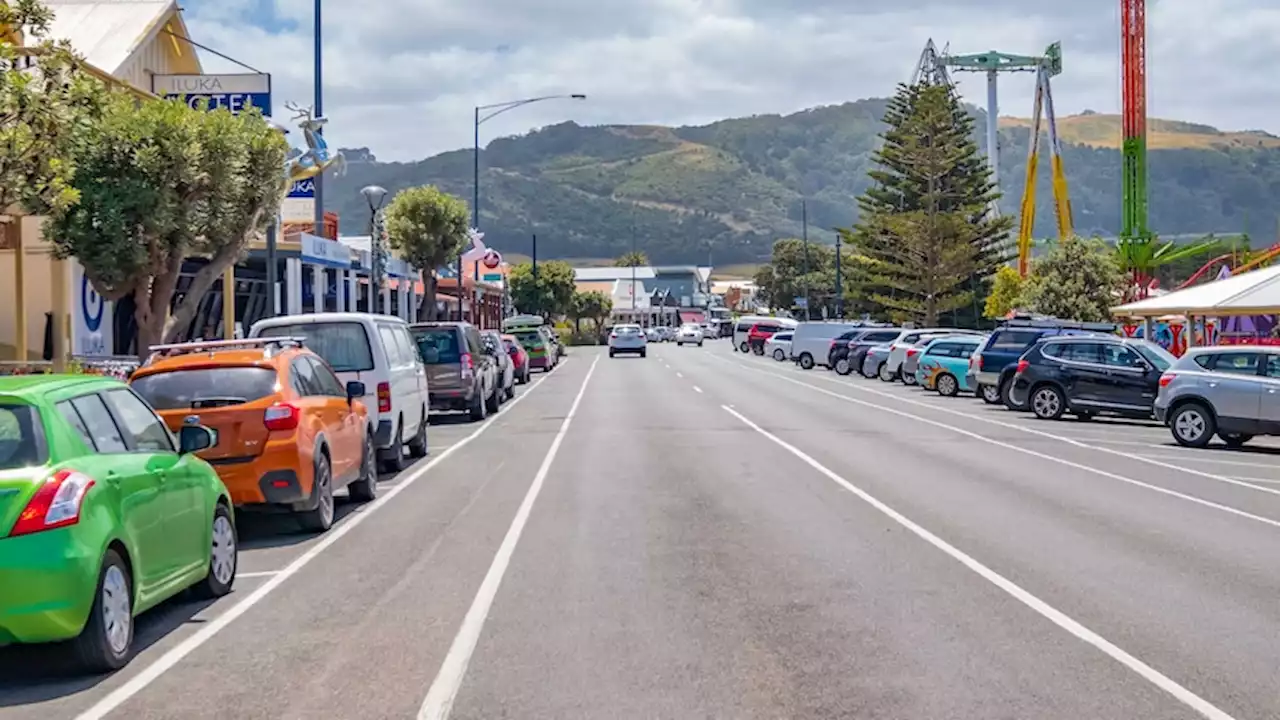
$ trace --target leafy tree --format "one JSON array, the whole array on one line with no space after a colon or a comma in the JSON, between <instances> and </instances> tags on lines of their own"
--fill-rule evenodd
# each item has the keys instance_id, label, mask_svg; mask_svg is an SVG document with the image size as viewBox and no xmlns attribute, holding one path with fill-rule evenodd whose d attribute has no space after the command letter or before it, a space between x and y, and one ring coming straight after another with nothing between
<instances>
[{"instance_id":1,"label":"leafy tree","mask_svg":"<svg viewBox=\"0 0 1280 720\"><path fill-rule=\"evenodd\" d=\"M645 266L649 265L649 259L643 251L626 252L616 259L614 263L615 267L620 267Z\"/></svg>"},{"instance_id":2,"label":"leafy tree","mask_svg":"<svg viewBox=\"0 0 1280 720\"><path fill-rule=\"evenodd\" d=\"M580 321L587 318L593 322L597 339L600 331L612 311L612 298L603 292L597 291L575 292L572 297L569 315L573 321L576 335L581 335Z\"/></svg>"},{"instance_id":3,"label":"leafy tree","mask_svg":"<svg viewBox=\"0 0 1280 720\"><path fill-rule=\"evenodd\" d=\"M285 190L284 163L288 144L256 111L235 116L225 110L195 111L179 101L153 101L136 104L132 98L116 94L110 98L100 121L78 133L71 156L77 170L72 185L80 197L74 206L56 208L49 214L49 233L59 257L77 257L97 292L112 302L132 294L138 328L138 354L143 357L153 344L176 339L188 328L208 289L243 255L250 240L264 232L276 215ZM175 305L174 300L184 260L197 257L207 258Z\"/></svg>"},{"instance_id":4,"label":"leafy tree","mask_svg":"<svg viewBox=\"0 0 1280 720\"><path fill-rule=\"evenodd\" d=\"M0 216L16 205L36 215L64 209L75 203L79 196L71 183L75 167L68 157L73 139L86 131L102 109L107 92L102 83L82 72L83 62L65 40L55 42L47 38L53 12L36 0L0 1ZM20 45L27 47L32 54L17 52Z\"/></svg>"},{"instance_id":5,"label":"leafy tree","mask_svg":"<svg viewBox=\"0 0 1280 720\"><path fill-rule=\"evenodd\" d=\"M991 290L985 301L984 316L991 319L998 319L1006 317L1011 311L1019 309L1024 289L1024 280L1015 268L1005 265L999 268L993 280Z\"/></svg>"},{"instance_id":6,"label":"leafy tree","mask_svg":"<svg viewBox=\"0 0 1280 720\"><path fill-rule=\"evenodd\" d=\"M535 281L531 263L523 263L513 267L508 277L512 301L521 312L555 316L562 316L570 313L572 300L576 287L572 265L563 261L546 261L539 263Z\"/></svg>"},{"instance_id":7,"label":"leafy tree","mask_svg":"<svg viewBox=\"0 0 1280 720\"><path fill-rule=\"evenodd\" d=\"M872 155L877 166L868 173L874 183L858 201L861 219L852 235L855 247L867 260L858 266L857 281L867 290L867 300L878 314L935 326L941 315L973 305L983 283L1011 256L1008 234L1013 222L1010 217L990 217L987 210L1000 197L973 139L973 120L948 87L921 84L899 87L885 114L884 144Z\"/></svg>"},{"instance_id":8,"label":"leafy tree","mask_svg":"<svg viewBox=\"0 0 1280 720\"><path fill-rule=\"evenodd\" d=\"M785 308L799 311L794 298L805 297L807 291L810 310L813 317L835 317L835 248L810 241L806 252L805 244L801 239L787 238L775 241L770 262L759 267L754 278L762 301L772 308ZM841 260L848 262L854 260L846 252Z\"/></svg>"},{"instance_id":9,"label":"leafy tree","mask_svg":"<svg viewBox=\"0 0 1280 720\"><path fill-rule=\"evenodd\" d=\"M385 222L390 244L406 260L422 271L426 302L421 303L421 319L428 322L436 320L436 282L435 269L442 267L451 259L457 257L468 241L469 218L467 205L461 200L441 191L432 184L405 189L397 193L385 211Z\"/></svg>"},{"instance_id":10,"label":"leafy tree","mask_svg":"<svg viewBox=\"0 0 1280 720\"><path fill-rule=\"evenodd\" d=\"M1127 279L1114 251L1099 239L1068 238L1052 246L1048 253L1034 262L1026 282L1023 296L1026 307L1034 312L1060 318L1089 322L1099 322L1111 319L1110 308L1120 303Z\"/></svg>"}]
</instances>

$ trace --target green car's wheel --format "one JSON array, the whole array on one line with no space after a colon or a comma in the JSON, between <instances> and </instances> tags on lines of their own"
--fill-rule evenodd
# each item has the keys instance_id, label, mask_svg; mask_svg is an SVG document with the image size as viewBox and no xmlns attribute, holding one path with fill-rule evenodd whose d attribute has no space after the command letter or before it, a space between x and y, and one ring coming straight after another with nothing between
<instances>
[{"instance_id":1,"label":"green car's wheel","mask_svg":"<svg viewBox=\"0 0 1280 720\"><path fill-rule=\"evenodd\" d=\"M133 651L133 606L131 573L123 559L114 549L108 549L104 556L97 586L97 592L87 621L81 633L71 644L71 649L80 665L91 672L104 673L116 670L128 663Z\"/></svg>"},{"instance_id":2,"label":"green car's wheel","mask_svg":"<svg viewBox=\"0 0 1280 720\"><path fill-rule=\"evenodd\" d=\"M193 588L193 593L204 599L212 599L224 596L230 592L235 580L238 562L238 539L231 512L225 504L219 503L216 507L212 522L211 543L211 552L208 577Z\"/></svg>"}]
</instances>

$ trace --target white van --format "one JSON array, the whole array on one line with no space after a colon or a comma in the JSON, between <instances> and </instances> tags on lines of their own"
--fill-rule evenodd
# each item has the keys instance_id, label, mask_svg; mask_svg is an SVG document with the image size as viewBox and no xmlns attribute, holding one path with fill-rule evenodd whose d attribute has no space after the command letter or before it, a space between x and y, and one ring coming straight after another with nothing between
<instances>
[{"instance_id":1,"label":"white van","mask_svg":"<svg viewBox=\"0 0 1280 720\"><path fill-rule=\"evenodd\" d=\"M378 449L380 471L397 472L405 467L404 448L412 458L425 457L428 448L429 396L426 370L405 321L395 316L363 313L316 313L269 318L257 322L250 329L249 337L302 337L307 347L325 359L343 382L357 381L365 384L367 392L364 402L376 424L375 444Z\"/></svg>"},{"instance_id":2,"label":"white van","mask_svg":"<svg viewBox=\"0 0 1280 720\"><path fill-rule=\"evenodd\" d=\"M833 340L847 332L864 327L866 323L855 321L806 321L799 324L795 329L788 357L798 363L801 368L808 370L816 366L826 366L829 358L830 350L834 345Z\"/></svg>"},{"instance_id":3,"label":"white van","mask_svg":"<svg viewBox=\"0 0 1280 720\"><path fill-rule=\"evenodd\" d=\"M755 324L767 324L776 326L781 329L789 329L793 330L799 325L797 321L787 318L751 315L739 317L735 321L732 338L734 348L741 352L749 353L750 349L747 343L747 334Z\"/></svg>"}]
</instances>

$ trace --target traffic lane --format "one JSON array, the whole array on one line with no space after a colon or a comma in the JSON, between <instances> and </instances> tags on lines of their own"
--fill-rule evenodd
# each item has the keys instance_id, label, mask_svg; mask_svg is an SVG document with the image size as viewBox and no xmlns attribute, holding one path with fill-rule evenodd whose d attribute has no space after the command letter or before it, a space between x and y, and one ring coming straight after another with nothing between
<instances>
[{"instance_id":1,"label":"traffic lane","mask_svg":"<svg viewBox=\"0 0 1280 720\"><path fill-rule=\"evenodd\" d=\"M1064 435L1061 430L1081 423L1069 421L1041 421L1022 413L1004 412L967 397L946 398L917 389L861 378L847 379L779 364L721 354L710 357L754 373L780 378L785 382L821 393L836 393L853 408L868 405L918 416L926 422L942 423L957 432L980 435L987 443L1016 446L1025 452L1051 456L1059 462L1081 464L1153 486L1160 491L1193 496L1203 502L1224 505L1239 512L1280 520L1280 486L1270 482L1257 483L1235 478L1236 471L1218 472L1228 466L1202 462L1211 456L1222 457L1219 450L1186 451L1201 462L1181 462L1182 456L1170 447L1149 454L1173 457L1153 457Z\"/></svg>"},{"instance_id":2,"label":"traffic lane","mask_svg":"<svg viewBox=\"0 0 1280 720\"><path fill-rule=\"evenodd\" d=\"M1203 697L1243 717L1272 717L1276 706L1273 669L1280 661L1280 614L1273 600L1280 591L1274 548L1279 529L1075 467L1033 458L1011 447L992 445L933 424L895 414L897 408L857 405L752 371L713 355L688 355L686 361L672 363L706 391L726 402L962 550Z\"/></svg>"},{"instance_id":3,"label":"traffic lane","mask_svg":"<svg viewBox=\"0 0 1280 720\"><path fill-rule=\"evenodd\" d=\"M339 518L331 532L323 535L298 532L297 525L285 517L240 516L248 522L241 528L242 554L234 593L213 603L194 603L180 597L138 618L139 652L129 666L110 676L85 678L71 676L62 659L49 648L7 648L0 652L0 720L27 718L43 720L50 717L73 718L120 687L129 685L150 666L163 658L252 594L282 570L366 511L368 506L339 501ZM521 404L533 405L544 392L553 397L544 399L545 406L528 408L533 413L544 413L557 407L551 387L538 389L539 383L572 368L570 364L545 377L538 378L524 390L531 396L510 407L514 419L520 418ZM384 475L379 489L383 496L446 450L435 440L441 433L433 430L429 457L395 475ZM493 426L473 442L502 435L508 416L501 414L492 419ZM448 457L431 474L431 478L460 458ZM454 444L463 437L461 430L475 431L479 426L460 426ZM274 712L272 703L264 702L261 712ZM416 484L429 485L433 480L424 478ZM21 673L6 672L10 667L23 669ZM351 538L342 538L341 543L351 542ZM339 602L334 612L342 612ZM284 591L288 584L273 592Z\"/></svg>"},{"instance_id":4,"label":"traffic lane","mask_svg":"<svg viewBox=\"0 0 1280 720\"><path fill-rule=\"evenodd\" d=\"M401 718L413 716L492 555L533 476L590 365L588 354L554 371L520 404L501 411L488 432L463 445L378 508L375 520L354 528L250 609L117 709L113 717L146 718L316 718Z\"/></svg>"},{"instance_id":5,"label":"traffic lane","mask_svg":"<svg viewBox=\"0 0 1280 720\"><path fill-rule=\"evenodd\" d=\"M682 369L699 350L656 347L647 360L604 360L563 443L494 602L450 716L456 720L500 718L701 717L767 718L906 717L1167 718L1193 717L1163 693L1114 671L1112 663L1083 644L1067 642L1051 625L752 431L720 407L722 390L750 390L740 379ZM851 437L853 452L875 452L877 440ZM812 418L794 418L797 433L824 431Z\"/></svg>"}]
</instances>

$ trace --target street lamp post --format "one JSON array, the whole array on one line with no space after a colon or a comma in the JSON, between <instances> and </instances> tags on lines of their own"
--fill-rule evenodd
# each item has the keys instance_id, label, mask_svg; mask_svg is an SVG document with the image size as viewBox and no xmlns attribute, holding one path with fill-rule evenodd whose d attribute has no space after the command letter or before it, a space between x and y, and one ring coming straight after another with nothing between
<instances>
[{"instance_id":1,"label":"street lamp post","mask_svg":"<svg viewBox=\"0 0 1280 720\"><path fill-rule=\"evenodd\" d=\"M370 209L371 266L370 275L369 312L377 314L378 310L378 300L381 294L382 274L382 258L381 235L377 220L378 214L386 198L387 190L381 186L369 185L360 191L366 200Z\"/></svg>"},{"instance_id":2,"label":"street lamp post","mask_svg":"<svg viewBox=\"0 0 1280 720\"><path fill-rule=\"evenodd\" d=\"M479 231L479 219L480 125L496 116L508 111L531 104L552 100L585 100L587 95L577 93L542 96L474 107L473 180L472 227ZM458 289L458 321L463 320L463 269L462 256L465 249L459 252L457 263ZM475 271L477 283L479 279L478 263Z\"/></svg>"}]
</instances>

